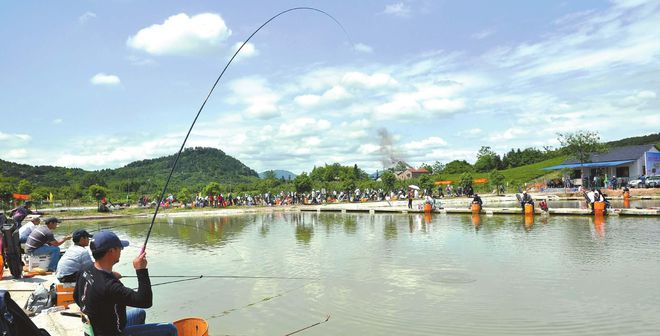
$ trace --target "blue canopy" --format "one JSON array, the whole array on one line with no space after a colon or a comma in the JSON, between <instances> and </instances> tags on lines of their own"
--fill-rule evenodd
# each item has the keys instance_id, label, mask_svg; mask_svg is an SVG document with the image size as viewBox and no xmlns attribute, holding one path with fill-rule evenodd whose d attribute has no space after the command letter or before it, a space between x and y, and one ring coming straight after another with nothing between
<instances>
[{"instance_id":1,"label":"blue canopy","mask_svg":"<svg viewBox=\"0 0 660 336\"><path fill-rule=\"evenodd\" d=\"M579 168L583 167L587 168L591 168L610 167L617 166L633 162L636 160L624 160L622 161L596 162L583 163L565 164L543 168L541 169L545 170L557 170L567 168Z\"/></svg>"}]
</instances>

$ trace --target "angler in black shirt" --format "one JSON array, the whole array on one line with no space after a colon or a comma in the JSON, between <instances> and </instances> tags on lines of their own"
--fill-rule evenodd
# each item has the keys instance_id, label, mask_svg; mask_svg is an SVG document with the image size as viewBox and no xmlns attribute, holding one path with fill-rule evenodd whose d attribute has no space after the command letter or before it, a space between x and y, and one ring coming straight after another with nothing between
<instances>
[{"instance_id":1,"label":"angler in black shirt","mask_svg":"<svg viewBox=\"0 0 660 336\"><path fill-rule=\"evenodd\" d=\"M75 288L74 299L84 314L88 317L95 336L140 335L156 332L160 335L177 335L176 328L171 324L144 324L144 309L130 309L127 314L126 307L148 308L152 306L152 294L145 253L138 256L133 261L138 281L138 291L126 287L119 281L120 275L112 270L113 266L119 261L123 247L128 245L128 241L121 241L112 231L101 231L95 235L90 245L95 261L88 269L82 271Z\"/></svg>"}]
</instances>

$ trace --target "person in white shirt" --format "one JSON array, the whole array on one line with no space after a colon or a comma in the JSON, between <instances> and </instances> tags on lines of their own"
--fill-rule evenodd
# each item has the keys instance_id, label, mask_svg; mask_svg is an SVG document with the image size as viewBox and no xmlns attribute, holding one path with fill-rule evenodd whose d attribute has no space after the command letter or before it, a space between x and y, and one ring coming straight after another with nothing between
<instances>
[{"instance_id":1,"label":"person in white shirt","mask_svg":"<svg viewBox=\"0 0 660 336\"><path fill-rule=\"evenodd\" d=\"M72 282L76 282L80 272L94 263L87 248L90 242L91 234L84 230L77 230L73 232L72 237L74 244L68 248L58 263L56 277L61 283Z\"/></svg>"},{"instance_id":2,"label":"person in white shirt","mask_svg":"<svg viewBox=\"0 0 660 336\"><path fill-rule=\"evenodd\" d=\"M31 216L30 221L27 223L22 225L19 230L19 237L20 243L26 243L27 240L33 229L39 225L41 221L40 222L40 217L39 215L33 216L34 215L30 215L27 217Z\"/></svg>"}]
</instances>

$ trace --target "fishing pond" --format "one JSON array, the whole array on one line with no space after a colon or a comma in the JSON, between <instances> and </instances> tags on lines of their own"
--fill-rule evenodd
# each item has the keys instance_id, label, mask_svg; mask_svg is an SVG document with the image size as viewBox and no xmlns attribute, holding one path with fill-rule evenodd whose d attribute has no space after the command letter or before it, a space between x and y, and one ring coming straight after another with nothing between
<instances>
[{"instance_id":1,"label":"fishing pond","mask_svg":"<svg viewBox=\"0 0 660 336\"><path fill-rule=\"evenodd\" d=\"M505 215L433 214L365 214L270 212L236 216L157 218L147 251L155 305L147 311L147 322L170 321L195 315L208 320L211 335L284 335L329 319L297 334L314 335L655 335L660 333L660 226L657 217L587 217L537 216L531 221L522 216ZM66 221L54 232L58 236L77 228L92 230L109 227L122 238L131 241L115 269L126 276L134 275L131 261L138 254L148 228L148 218L106 221ZM126 277L122 280L126 286L137 286L135 278Z\"/></svg>"}]
</instances>

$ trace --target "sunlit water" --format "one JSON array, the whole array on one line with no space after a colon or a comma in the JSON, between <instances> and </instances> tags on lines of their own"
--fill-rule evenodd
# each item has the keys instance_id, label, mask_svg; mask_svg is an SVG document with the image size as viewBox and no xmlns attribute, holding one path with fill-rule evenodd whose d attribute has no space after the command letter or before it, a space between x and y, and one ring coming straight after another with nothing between
<instances>
[{"instance_id":1,"label":"sunlit water","mask_svg":"<svg viewBox=\"0 0 660 336\"><path fill-rule=\"evenodd\" d=\"M420 215L384 215L293 213L275 213L244 216L162 219L155 225L148 249L150 275L222 275L302 277L311 279L262 279L204 278L154 287L154 307L148 310L148 321L169 321L188 316L201 316L209 321L212 335L283 335L331 317L329 321L299 333L308 335L659 335L660 328L660 224L657 218L632 218L606 217L602 223L589 217L536 217L531 224L519 216L436 215L426 219ZM147 228L143 220L63 223L57 230L60 234L78 227L90 229L120 225L112 230L131 241L116 269L124 275L133 275L131 260L138 252ZM153 277L152 284L178 279ZM134 278L123 278L127 286L136 286Z\"/></svg>"}]
</instances>

